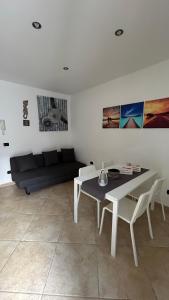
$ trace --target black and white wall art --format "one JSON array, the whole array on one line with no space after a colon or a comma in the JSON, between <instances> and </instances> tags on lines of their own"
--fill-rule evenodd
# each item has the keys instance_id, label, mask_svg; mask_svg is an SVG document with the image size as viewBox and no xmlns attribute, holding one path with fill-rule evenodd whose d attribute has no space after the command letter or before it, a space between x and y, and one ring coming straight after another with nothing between
<instances>
[{"instance_id":1,"label":"black and white wall art","mask_svg":"<svg viewBox=\"0 0 169 300\"><path fill-rule=\"evenodd\" d=\"M42 131L64 131L68 130L68 126L67 105L67 100L63 99L49 97L43 96L37 96L38 111L39 117L39 130Z\"/></svg>"},{"instance_id":2,"label":"black and white wall art","mask_svg":"<svg viewBox=\"0 0 169 300\"><path fill-rule=\"evenodd\" d=\"M30 120L28 120L28 100L23 100L23 126L30 126Z\"/></svg>"}]
</instances>

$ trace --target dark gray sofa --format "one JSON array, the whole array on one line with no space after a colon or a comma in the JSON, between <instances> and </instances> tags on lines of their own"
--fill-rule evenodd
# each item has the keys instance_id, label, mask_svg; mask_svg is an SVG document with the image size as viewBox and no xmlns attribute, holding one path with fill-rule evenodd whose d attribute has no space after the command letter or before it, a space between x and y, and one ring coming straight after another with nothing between
<instances>
[{"instance_id":1,"label":"dark gray sofa","mask_svg":"<svg viewBox=\"0 0 169 300\"><path fill-rule=\"evenodd\" d=\"M29 194L34 191L36 191L44 187L47 187L54 184L60 183L71 180L75 177L79 176L78 175L79 168L83 167L86 165L82 163L77 161L67 162L63 162L62 160L62 156L61 152L58 152L59 162L57 164L49 166L45 166L44 158L43 154L41 154L33 155L37 165L37 168L30 170L29 170L22 172L19 171L17 163L17 157L10 157L11 173L12 179L16 184L19 188L24 189L27 194Z\"/></svg>"}]
</instances>

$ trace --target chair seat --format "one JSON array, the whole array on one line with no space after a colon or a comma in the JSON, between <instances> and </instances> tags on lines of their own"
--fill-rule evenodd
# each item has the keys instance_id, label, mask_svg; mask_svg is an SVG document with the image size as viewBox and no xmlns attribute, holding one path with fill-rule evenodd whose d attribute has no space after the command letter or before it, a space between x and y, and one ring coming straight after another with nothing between
<instances>
[{"instance_id":1,"label":"chair seat","mask_svg":"<svg viewBox=\"0 0 169 300\"><path fill-rule=\"evenodd\" d=\"M133 201L127 198L124 198L119 202L118 217L122 219L128 223L130 223L131 220L136 206L136 202ZM111 212L113 212L113 205L111 202L110 204L106 206L107 207L105 208Z\"/></svg>"},{"instance_id":2,"label":"chair seat","mask_svg":"<svg viewBox=\"0 0 169 300\"><path fill-rule=\"evenodd\" d=\"M134 190L128 195L137 200L138 200L139 196L143 193L148 191L142 188L138 188Z\"/></svg>"},{"instance_id":3,"label":"chair seat","mask_svg":"<svg viewBox=\"0 0 169 300\"><path fill-rule=\"evenodd\" d=\"M130 191L129 196L136 200L138 200L139 196L142 194L147 192L151 189L152 185L151 183L150 183L145 184L147 185L143 184L135 189L131 192Z\"/></svg>"}]
</instances>

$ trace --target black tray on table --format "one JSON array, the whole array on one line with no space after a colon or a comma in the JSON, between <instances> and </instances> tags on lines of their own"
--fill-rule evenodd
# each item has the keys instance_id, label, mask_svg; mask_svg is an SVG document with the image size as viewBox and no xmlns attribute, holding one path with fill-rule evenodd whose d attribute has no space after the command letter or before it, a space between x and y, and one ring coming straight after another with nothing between
<instances>
[{"instance_id":1,"label":"black tray on table","mask_svg":"<svg viewBox=\"0 0 169 300\"><path fill-rule=\"evenodd\" d=\"M108 169L108 176L114 179L118 179L120 176L120 170L119 169L111 168L113 169Z\"/></svg>"}]
</instances>

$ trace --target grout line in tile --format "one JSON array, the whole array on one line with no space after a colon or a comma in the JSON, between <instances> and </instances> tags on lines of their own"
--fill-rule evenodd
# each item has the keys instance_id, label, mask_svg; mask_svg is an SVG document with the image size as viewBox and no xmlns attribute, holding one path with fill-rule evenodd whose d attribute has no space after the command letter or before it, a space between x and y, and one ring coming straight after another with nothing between
<instances>
[{"instance_id":1,"label":"grout line in tile","mask_svg":"<svg viewBox=\"0 0 169 300\"><path fill-rule=\"evenodd\" d=\"M0 239L0 242L8 241L15 242L25 242L30 243L28 242L43 243L51 243L67 245L85 245L94 246L98 246L97 242L95 243L78 242L69 242L55 241L39 240L29 240L17 239L19 240L13 239ZM163 246L159 245L158 247L158 245L154 246L150 245L140 245L140 247L152 248L156 249L154 248L169 248L169 246ZM60 236L60 233L59 234Z\"/></svg>"},{"instance_id":2,"label":"grout line in tile","mask_svg":"<svg viewBox=\"0 0 169 300\"><path fill-rule=\"evenodd\" d=\"M0 216L4 214L16 215L31 216L36 216L34 217L39 216L52 216L61 217L65 218L63 217L68 216L70 217L70 214L65 214L67 213L62 214L50 213L44 214L46 213L35 213L37 212L32 213L16 212L11 211L9 212L2 212L1 210L0 215ZM71 215L72 217L73 219L73 215Z\"/></svg>"},{"instance_id":3,"label":"grout line in tile","mask_svg":"<svg viewBox=\"0 0 169 300\"><path fill-rule=\"evenodd\" d=\"M33 295L42 296L42 293L39 293L35 292L35 293L30 291L28 292L23 292L25 291L20 292L19 290L19 292L15 291L14 293L14 291L0 290L0 295L1 293L5 293L8 294L6 293L14 294L18 294L29 295Z\"/></svg>"},{"instance_id":4,"label":"grout line in tile","mask_svg":"<svg viewBox=\"0 0 169 300\"><path fill-rule=\"evenodd\" d=\"M43 241L34 241L37 242L44 242L55 243L69 245L69 244L78 245L91 245L96 246L94 245L98 246L97 242L94 243L90 242L92 243L88 242L90 243L84 242L68 242L56 241L58 242L54 241L47 241L43 240L45 241L41 240ZM169 248L169 246L149 246L152 248L158 248L156 249L163 248ZM30 241L33 242L33 241L34 240Z\"/></svg>"},{"instance_id":5,"label":"grout line in tile","mask_svg":"<svg viewBox=\"0 0 169 300\"><path fill-rule=\"evenodd\" d=\"M64 222L64 218L61 223L59 235L57 241L57 243L60 243L60 238L62 233Z\"/></svg>"},{"instance_id":6,"label":"grout line in tile","mask_svg":"<svg viewBox=\"0 0 169 300\"><path fill-rule=\"evenodd\" d=\"M6 265L7 264L11 256L13 255L13 254L16 251L16 248L18 247L19 244L20 244L20 241L17 241L18 242L13 250L7 259L6 263L4 265L0 271L0 273L2 272ZM15 241L16 242L16 241Z\"/></svg>"},{"instance_id":7,"label":"grout line in tile","mask_svg":"<svg viewBox=\"0 0 169 300\"><path fill-rule=\"evenodd\" d=\"M78 242L65 242L59 241L56 243L66 245L72 244L70 245L84 245L97 246L97 244L96 243L92 243Z\"/></svg>"},{"instance_id":8,"label":"grout line in tile","mask_svg":"<svg viewBox=\"0 0 169 300\"><path fill-rule=\"evenodd\" d=\"M0 239L0 242L5 242L3 241L10 242L8 241L15 242L20 242L22 240L18 239L19 240L15 239L16 240L11 239L7 240L9 239Z\"/></svg>"},{"instance_id":9,"label":"grout line in tile","mask_svg":"<svg viewBox=\"0 0 169 300\"><path fill-rule=\"evenodd\" d=\"M109 297L100 298L91 296L74 295L60 294L51 294L43 293L42 296L55 296L70 298L70 300L73 298L77 298L77 300L80 298L83 298L87 300L87 299L98 300L130 300L129 298L125 298L117 299Z\"/></svg>"},{"instance_id":10,"label":"grout line in tile","mask_svg":"<svg viewBox=\"0 0 169 300\"><path fill-rule=\"evenodd\" d=\"M72 242L68 243L64 242L48 241L42 240L0 240L0 242L3 241L8 241L17 242L32 243L47 243L56 244L71 245L86 245L93 246L97 246L97 244L91 243L81 243L77 242L79 243Z\"/></svg>"},{"instance_id":11,"label":"grout line in tile","mask_svg":"<svg viewBox=\"0 0 169 300\"><path fill-rule=\"evenodd\" d=\"M24 238L26 234L26 233L32 224L34 219L35 219L36 216L33 214L32 213L32 218L30 223L26 230L25 231L21 240L22 242Z\"/></svg>"},{"instance_id":12,"label":"grout line in tile","mask_svg":"<svg viewBox=\"0 0 169 300\"><path fill-rule=\"evenodd\" d=\"M97 275L98 289L98 296L100 299L100 287L99 274L99 263L98 250L98 246L96 246L96 252L97 266Z\"/></svg>"},{"instance_id":13,"label":"grout line in tile","mask_svg":"<svg viewBox=\"0 0 169 300\"><path fill-rule=\"evenodd\" d=\"M54 251L52 258L51 257L51 262L49 268L48 273L46 277L46 278L42 292L42 296L44 293L44 291L48 280L49 276L52 266L56 252L55 253L56 245Z\"/></svg>"}]
</instances>

